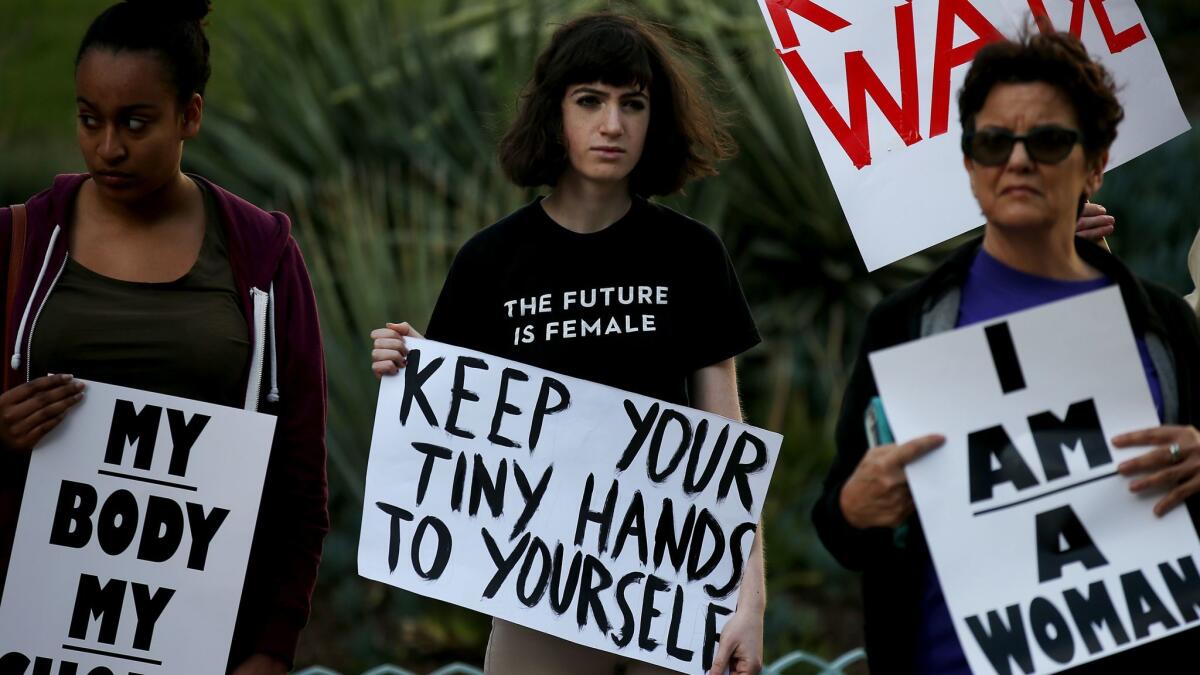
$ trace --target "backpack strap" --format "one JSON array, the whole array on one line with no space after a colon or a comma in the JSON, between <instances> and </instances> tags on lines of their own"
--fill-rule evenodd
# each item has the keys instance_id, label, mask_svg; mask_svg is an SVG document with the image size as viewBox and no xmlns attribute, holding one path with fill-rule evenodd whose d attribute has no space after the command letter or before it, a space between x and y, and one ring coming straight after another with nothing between
<instances>
[{"instance_id":1,"label":"backpack strap","mask_svg":"<svg viewBox=\"0 0 1200 675\"><path fill-rule=\"evenodd\" d=\"M24 256L27 228L27 216L25 204L18 204L10 207L12 218L7 286L6 291L4 323L7 323L13 315L13 308L21 275L21 263ZM13 385L13 371L7 367L3 368L3 382L5 392ZM8 353L6 348L2 353Z\"/></svg>"}]
</instances>

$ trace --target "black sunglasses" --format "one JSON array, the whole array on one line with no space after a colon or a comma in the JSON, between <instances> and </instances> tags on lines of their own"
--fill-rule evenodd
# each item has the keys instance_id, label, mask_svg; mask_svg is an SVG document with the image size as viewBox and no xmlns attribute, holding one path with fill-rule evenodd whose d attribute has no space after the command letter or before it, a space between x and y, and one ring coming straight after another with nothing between
<instances>
[{"instance_id":1,"label":"black sunglasses","mask_svg":"<svg viewBox=\"0 0 1200 675\"><path fill-rule=\"evenodd\" d=\"M1007 129L992 127L964 132L962 140L962 150L965 156L982 165L991 167L1003 165L1007 162L1016 143L1023 142L1027 153L1033 161L1043 164L1054 164L1062 161L1070 154L1075 144L1081 142L1083 138L1082 133L1076 130L1052 125L1033 127L1025 135L1018 135Z\"/></svg>"}]
</instances>

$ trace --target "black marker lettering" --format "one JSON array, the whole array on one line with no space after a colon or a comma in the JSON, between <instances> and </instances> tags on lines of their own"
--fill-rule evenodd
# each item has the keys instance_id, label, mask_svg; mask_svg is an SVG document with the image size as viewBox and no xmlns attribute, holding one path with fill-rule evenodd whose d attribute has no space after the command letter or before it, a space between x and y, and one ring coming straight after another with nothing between
<instances>
[{"instance_id":1,"label":"black marker lettering","mask_svg":"<svg viewBox=\"0 0 1200 675\"><path fill-rule=\"evenodd\" d=\"M529 381L529 376L523 372L512 368L506 368L502 371L499 389L497 406L492 421L488 439L492 443L503 447L514 448L521 447L518 443L500 434L502 419L505 414L514 415L521 415L521 409L507 401L507 397L510 379L525 382Z\"/></svg>"},{"instance_id":2,"label":"black marker lettering","mask_svg":"<svg viewBox=\"0 0 1200 675\"><path fill-rule=\"evenodd\" d=\"M760 471L767 465L767 450L763 441L747 431L739 436L732 449L718 488L718 501L725 499L729 492L731 486L736 482L740 499L743 506L749 513L753 507L753 495L750 489L748 477ZM748 462L741 462L748 446L753 446L754 450L753 458Z\"/></svg>"},{"instance_id":3,"label":"black marker lettering","mask_svg":"<svg viewBox=\"0 0 1200 675\"><path fill-rule=\"evenodd\" d=\"M640 617L640 623L638 643L639 648L645 651L654 652L661 644L650 636L654 618L661 615L661 611L655 607L655 598L658 593L667 591L671 586L669 582L653 575L649 575L646 580L646 584L643 590L643 599Z\"/></svg>"},{"instance_id":4,"label":"black marker lettering","mask_svg":"<svg viewBox=\"0 0 1200 675\"><path fill-rule=\"evenodd\" d=\"M570 406L570 392L562 382L550 377L544 377L532 418L529 440L530 452L534 450L541 435L545 417L564 411ZM549 406L549 398L551 389L558 395L558 402Z\"/></svg>"},{"instance_id":5,"label":"black marker lettering","mask_svg":"<svg viewBox=\"0 0 1200 675\"><path fill-rule=\"evenodd\" d=\"M501 551L495 540L486 528L482 528L481 533L491 559L497 569L483 592L483 598L493 598L499 590L505 580L520 560L530 542L532 536L529 532L524 535L507 557Z\"/></svg>"},{"instance_id":6,"label":"black marker lettering","mask_svg":"<svg viewBox=\"0 0 1200 675\"><path fill-rule=\"evenodd\" d=\"M633 427L634 433L616 466L617 470L622 472L628 469L645 443L650 433L653 429L659 413L660 403L653 403L644 416L640 415L632 400L624 400L624 407Z\"/></svg>"},{"instance_id":7,"label":"black marker lettering","mask_svg":"<svg viewBox=\"0 0 1200 675\"><path fill-rule=\"evenodd\" d=\"M1010 481L1018 491L1037 485L1038 481L1028 466L1014 447L1007 433L1002 426L996 426L968 434L968 445L970 484L970 498L972 503L992 499L994 487ZM993 458L999 464L999 468L992 469Z\"/></svg>"},{"instance_id":8,"label":"black marker lettering","mask_svg":"<svg viewBox=\"0 0 1200 675\"><path fill-rule=\"evenodd\" d=\"M452 451L448 448L429 443L413 442L412 446L416 451L425 455L418 484L416 503L417 507L422 504L426 494L435 462L440 459L450 459L453 455Z\"/></svg>"},{"instance_id":9,"label":"black marker lettering","mask_svg":"<svg viewBox=\"0 0 1200 675\"><path fill-rule=\"evenodd\" d=\"M1100 551L1078 517L1070 506L1063 506L1046 512L1038 513L1035 520L1038 560L1039 582L1044 583L1061 577L1063 567L1075 563L1081 563L1089 570L1109 564L1107 560ZM1060 549L1060 541L1066 543L1066 549Z\"/></svg>"},{"instance_id":10,"label":"black marker lettering","mask_svg":"<svg viewBox=\"0 0 1200 675\"><path fill-rule=\"evenodd\" d=\"M514 474L519 491L525 503L522 512L514 526L509 538L511 540L524 531L532 517L537 511L546 492L553 473L553 465L547 467L536 487L531 489L528 479L518 463L514 459L513 466Z\"/></svg>"},{"instance_id":11,"label":"black marker lettering","mask_svg":"<svg viewBox=\"0 0 1200 675\"><path fill-rule=\"evenodd\" d=\"M98 577L84 573L80 578L68 634L71 639L86 641L91 619L100 620L100 627L97 641L111 645L115 643L124 601L127 582L115 578L101 586Z\"/></svg>"},{"instance_id":12,"label":"black marker lettering","mask_svg":"<svg viewBox=\"0 0 1200 675\"><path fill-rule=\"evenodd\" d=\"M615 505L619 488L619 481L614 479L600 511L592 510L591 506L595 483L595 474L589 474L579 508L574 542L576 546L582 546L588 522L596 522L599 526L597 549L599 553L604 553L607 549L609 535L614 515Z\"/></svg>"},{"instance_id":13,"label":"black marker lettering","mask_svg":"<svg viewBox=\"0 0 1200 675\"><path fill-rule=\"evenodd\" d=\"M175 593L175 589L161 588L151 595L149 586L135 582L131 586L137 618L137 622L133 642L133 648L145 651L150 649L154 631L157 622L169 602Z\"/></svg>"},{"instance_id":14,"label":"black marker lettering","mask_svg":"<svg viewBox=\"0 0 1200 675\"><path fill-rule=\"evenodd\" d=\"M1064 599L1090 654L1097 654L1102 648L1095 631L1107 625L1110 633L1118 646L1128 642L1129 638L1112 602L1103 581L1095 581L1088 588L1088 595L1084 596L1081 592L1073 588L1064 591Z\"/></svg>"},{"instance_id":15,"label":"black marker lettering","mask_svg":"<svg viewBox=\"0 0 1200 675\"><path fill-rule=\"evenodd\" d=\"M118 399L115 403L113 416L104 459L105 463L120 466L123 460L124 451L127 443L136 447L134 463L135 469L150 470L162 411L160 407L149 405L144 406L140 412L136 411L132 402Z\"/></svg>"},{"instance_id":16,"label":"black marker lettering","mask_svg":"<svg viewBox=\"0 0 1200 675\"><path fill-rule=\"evenodd\" d=\"M452 548L452 538L448 527L439 519L431 515L427 515L420 522L413 536L411 556L414 571L422 578L428 580L436 580L442 575L448 563ZM434 560L428 570L421 565L420 553L422 542L427 530L432 527L437 536Z\"/></svg>"},{"instance_id":17,"label":"black marker lettering","mask_svg":"<svg viewBox=\"0 0 1200 675\"><path fill-rule=\"evenodd\" d=\"M388 560L389 572L394 573L398 565L401 541L400 526L401 521L410 522L414 519L413 514L402 508L381 501L376 503L377 508L390 516L390 526Z\"/></svg>"},{"instance_id":18,"label":"black marker lettering","mask_svg":"<svg viewBox=\"0 0 1200 675\"><path fill-rule=\"evenodd\" d=\"M189 554L188 567L195 570L204 570L209 547L218 530L230 512L228 509L214 507L206 517L200 504L186 503L186 510L190 529L192 536L192 541Z\"/></svg>"},{"instance_id":19,"label":"black marker lettering","mask_svg":"<svg viewBox=\"0 0 1200 675\"><path fill-rule=\"evenodd\" d=\"M93 529L91 518L98 503L98 496L94 488L87 484L64 480L61 485L51 530L50 544L73 548L82 548L90 541Z\"/></svg>"},{"instance_id":20,"label":"black marker lettering","mask_svg":"<svg viewBox=\"0 0 1200 675\"><path fill-rule=\"evenodd\" d=\"M184 412L172 409L167 409L168 419L173 446L169 464L168 473L181 477L185 476L192 448L210 420L210 416L197 413L192 415L190 420L184 420Z\"/></svg>"},{"instance_id":21,"label":"black marker lettering","mask_svg":"<svg viewBox=\"0 0 1200 675\"><path fill-rule=\"evenodd\" d=\"M987 613L988 629L984 627L977 616L967 617L966 622L974 638L995 670L1002 675L1011 675L1010 661L1015 662L1022 673L1033 673L1032 656L1018 605L1012 605L1006 608L1007 626L997 611L993 610Z\"/></svg>"},{"instance_id":22,"label":"black marker lettering","mask_svg":"<svg viewBox=\"0 0 1200 675\"><path fill-rule=\"evenodd\" d=\"M466 368L488 370L489 367L485 361L475 357L461 356L457 359L449 409L444 429L449 433L462 438L471 439L475 438L474 433L458 428L457 423L462 401L476 402L480 400L479 395L465 387Z\"/></svg>"},{"instance_id":23,"label":"black marker lettering","mask_svg":"<svg viewBox=\"0 0 1200 675\"><path fill-rule=\"evenodd\" d=\"M428 424L433 427L439 426L437 419L427 398L421 388L438 369L444 361L444 357L436 357L424 370L420 368L422 353L420 349L408 351L407 364L404 370L404 388L401 400L399 419L402 425L407 425L413 402L416 401Z\"/></svg>"}]
</instances>

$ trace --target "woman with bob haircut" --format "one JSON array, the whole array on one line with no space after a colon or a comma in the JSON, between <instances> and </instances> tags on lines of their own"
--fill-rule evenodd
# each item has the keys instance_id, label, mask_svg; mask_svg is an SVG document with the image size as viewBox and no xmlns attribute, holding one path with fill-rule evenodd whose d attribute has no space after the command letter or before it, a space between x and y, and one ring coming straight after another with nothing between
<instances>
[{"instance_id":1,"label":"woman with bob haircut","mask_svg":"<svg viewBox=\"0 0 1200 675\"><path fill-rule=\"evenodd\" d=\"M1047 32L993 43L978 52L959 97L964 168L987 223L982 237L963 246L929 276L883 300L869 315L858 359L846 392L837 429L837 454L812 517L824 544L845 567L862 573L867 652L872 673L970 673L956 633L905 480L904 465L945 442L941 436L927 436L904 443L869 447L862 419L870 401L878 395L867 354L890 346L1113 285L1121 291L1136 338L1146 378L1163 426L1113 437L1112 446L1130 450L1117 469L1129 480L1110 483L1112 491L1154 492L1153 509L1158 516L1185 503L1195 522L1200 476L1200 333L1194 313L1174 292L1135 276L1108 251L1074 234L1085 201L1100 188L1110 148L1124 115L1108 71L1090 58L1081 42L1069 34ZM1195 629L1073 669L1080 673L1183 672L1194 659ZM907 536L895 536L899 526L907 525ZM1109 626L1110 635L1120 635L1121 627Z\"/></svg>"},{"instance_id":2,"label":"woman with bob haircut","mask_svg":"<svg viewBox=\"0 0 1200 675\"><path fill-rule=\"evenodd\" d=\"M734 359L760 339L722 240L702 224L648 200L649 196L673 194L691 180L716 174L716 163L731 154L733 144L700 86L670 49L672 41L660 31L633 18L603 12L581 17L559 28L538 59L514 120L499 146L500 166L515 184L528 187L551 186L551 191L475 235L458 251L428 325L429 338L741 420ZM652 673L669 671L584 647L498 619L494 621L484 669L492 675L555 673ZM760 669L765 591L761 532L749 554L735 611L722 634L711 672L757 673ZM409 324L390 324L374 331L373 372L383 377L405 366L404 336L420 337ZM549 294L553 306L536 306L535 300Z\"/></svg>"},{"instance_id":3,"label":"woman with bob haircut","mask_svg":"<svg viewBox=\"0 0 1200 675\"><path fill-rule=\"evenodd\" d=\"M229 650L228 670L237 675L276 675L290 670L300 631L307 619L328 520L325 457L325 376L315 301L303 260L284 214L265 212L208 181L180 171L184 144L200 132L210 63L203 23L211 8L208 0L130 0L112 5L92 22L76 54L77 139L88 173L59 175L50 188L13 209L0 209L0 257L8 284L9 310L2 315L5 346L4 391L0 398L0 584L7 570L31 452L86 395L81 378L271 414L277 421L244 583L231 644L211 644L213 650Z\"/></svg>"}]
</instances>

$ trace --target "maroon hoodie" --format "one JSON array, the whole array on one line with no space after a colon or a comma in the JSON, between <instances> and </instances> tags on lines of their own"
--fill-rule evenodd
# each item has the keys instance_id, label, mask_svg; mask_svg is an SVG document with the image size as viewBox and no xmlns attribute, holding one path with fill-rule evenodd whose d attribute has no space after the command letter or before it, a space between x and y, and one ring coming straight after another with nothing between
<instances>
[{"instance_id":1,"label":"maroon hoodie","mask_svg":"<svg viewBox=\"0 0 1200 675\"><path fill-rule=\"evenodd\" d=\"M277 423L230 656L231 668L255 652L273 655L291 666L300 630L307 622L323 539L329 528L325 438L326 382L316 304L307 271L286 215L266 212L205 180L215 198L226 232L231 266L252 340L252 360L243 376L247 408L277 416ZM20 277L11 313L3 317L5 367L15 369L13 383L28 381L28 351L37 316L68 256L66 231L75 197L87 174L58 176L51 188L27 202L27 230ZM28 465L28 455L0 449L0 590L6 574ZM10 209L0 209L0 279L8 279L12 222Z\"/></svg>"}]
</instances>

